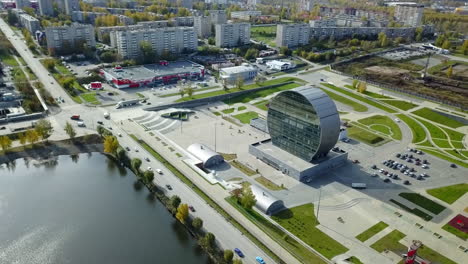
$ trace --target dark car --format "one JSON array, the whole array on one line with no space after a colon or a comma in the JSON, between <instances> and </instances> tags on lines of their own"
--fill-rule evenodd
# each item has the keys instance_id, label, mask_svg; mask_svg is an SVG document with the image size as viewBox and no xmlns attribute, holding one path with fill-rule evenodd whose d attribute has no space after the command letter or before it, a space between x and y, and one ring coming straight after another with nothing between
<instances>
[{"instance_id":1,"label":"dark car","mask_svg":"<svg viewBox=\"0 0 468 264\"><path fill-rule=\"evenodd\" d=\"M103 122L101 121L97 121L98 124L103 125Z\"/></svg>"},{"instance_id":2,"label":"dark car","mask_svg":"<svg viewBox=\"0 0 468 264\"><path fill-rule=\"evenodd\" d=\"M195 212L195 211L194 207L190 205L189 208L189 209L191 212Z\"/></svg>"},{"instance_id":3,"label":"dark car","mask_svg":"<svg viewBox=\"0 0 468 264\"><path fill-rule=\"evenodd\" d=\"M410 182L407 180L406 179L403 183L406 185L410 185Z\"/></svg>"},{"instance_id":4,"label":"dark car","mask_svg":"<svg viewBox=\"0 0 468 264\"><path fill-rule=\"evenodd\" d=\"M373 164L371 168L373 169L377 169L377 167L374 163L374 166Z\"/></svg>"},{"instance_id":5,"label":"dark car","mask_svg":"<svg viewBox=\"0 0 468 264\"><path fill-rule=\"evenodd\" d=\"M112 96L115 94L112 92L108 92L107 95Z\"/></svg>"},{"instance_id":6,"label":"dark car","mask_svg":"<svg viewBox=\"0 0 468 264\"><path fill-rule=\"evenodd\" d=\"M400 158L401 156L400 152L399 154L398 152L396 155L397 158Z\"/></svg>"},{"instance_id":7,"label":"dark car","mask_svg":"<svg viewBox=\"0 0 468 264\"><path fill-rule=\"evenodd\" d=\"M391 182L389 178L385 178L383 181L386 183L387 183Z\"/></svg>"},{"instance_id":8,"label":"dark car","mask_svg":"<svg viewBox=\"0 0 468 264\"><path fill-rule=\"evenodd\" d=\"M124 148L127 149L125 150L130 151L130 148L128 146Z\"/></svg>"},{"instance_id":9,"label":"dark car","mask_svg":"<svg viewBox=\"0 0 468 264\"><path fill-rule=\"evenodd\" d=\"M450 166L450 167L454 168L458 167L456 165L452 163Z\"/></svg>"},{"instance_id":10,"label":"dark car","mask_svg":"<svg viewBox=\"0 0 468 264\"><path fill-rule=\"evenodd\" d=\"M0 129L1 130L5 130L7 128L4 126L3 125Z\"/></svg>"},{"instance_id":11,"label":"dark car","mask_svg":"<svg viewBox=\"0 0 468 264\"><path fill-rule=\"evenodd\" d=\"M243 252L238 248L235 248L234 251L239 257L243 258L244 256Z\"/></svg>"},{"instance_id":12,"label":"dark car","mask_svg":"<svg viewBox=\"0 0 468 264\"><path fill-rule=\"evenodd\" d=\"M167 184L166 187L168 190L172 190L172 189L171 185Z\"/></svg>"}]
</instances>

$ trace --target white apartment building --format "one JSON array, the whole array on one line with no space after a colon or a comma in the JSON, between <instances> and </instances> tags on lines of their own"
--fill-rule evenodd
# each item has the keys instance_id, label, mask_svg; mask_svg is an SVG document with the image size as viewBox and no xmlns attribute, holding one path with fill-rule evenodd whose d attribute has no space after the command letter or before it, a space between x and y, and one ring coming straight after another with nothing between
<instances>
[{"instance_id":1,"label":"white apartment building","mask_svg":"<svg viewBox=\"0 0 468 264\"><path fill-rule=\"evenodd\" d=\"M38 0L39 10L40 15L47 16L52 16L53 14L53 5L52 0Z\"/></svg>"},{"instance_id":2,"label":"white apartment building","mask_svg":"<svg viewBox=\"0 0 468 264\"><path fill-rule=\"evenodd\" d=\"M411 4L407 3L408 4L398 4L396 5L394 14L396 21L404 23L405 26L411 26L416 27L421 25L424 7L424 5L413 3L415 4Z\"/></svg>"},{"instance_id":3,"label":"white apartment building","mask_svg":"<svg viewBox=\"0 0 468 264\"><path fill-rule=\"evenodd\" d=\"M215 34L216 46L221 47L227 47L225 48L240 46L250 43L250 29L251 25L248 23L233 23L231 24L219 24L215 25Z\"/></svg>"},{"instance_id":4,"label":"white apartment building","mask_svg":"<svg viewBox=\"0 0 468 264\"><path fill-rule=\"evenodd\" d=\"M79 1L77 0L63 0L64 4L63 3L64 10L67 15L71 15L73 11L79 11L80 9L79 5ZM60 2L59 0L58 2Z\"/></svg>"},{"instance_id":5,"label":"white apartment building","mask_svg":"<svg viewBox=\"0 0 468 264\"><path fill-rule=\"evenodd\" d=\"M295 47L308 44L310 40L310 29L309 24L305 23L300 23L296 24L280 24L277 26L277 30L276 43L277 47Z\"/></svg>"},{"instance_id":6,"label":"white apartment building","mask_svg":"<svg viewBox=\"0 0 468 264\"><path fill-rule=\"evenodd\" d=\"M37 30L40 30L40 21L34 17L33 17L28 14L24 13L24 14L19 15L19 21L22 26L27 29L30 33L34 35Z\"/></svg>"},{"instance_id":7,"label":"white apartment building","mask_svg":"<svg viewBox=\"0 0 468 264\"><path fill-rule=\"evenodd\" d=\"M261 11L249 10L251 11L235 11L231 12L231 18L234 19L245 20L249 20L252 18L256 17L261 16Z\"/></svg>"},{"instance_id":8,"label":"white apartment building","mask_svg":"<svg viewBox=\"0 0 468 264\"><path fill-rule=\"evenodd\" d=\"M209 16L196 16L198 17L194 17L194 27L197 33L197 36L200 38L207 38L211 36L212 34L211 27L211 20Z\"/></svg>"},{"instance_id":9,"label":"white apartment building","mask_svg":"<svg viewBox=\"0 0 468 264\"><path fill-rule=\"evenodd\" d=\"M65 49L73 47L80 42L85 42L89 47L94 47L96 43L95 40L94 27L90 25L80 24L75 23L69 26L49 27L45 27L45 33L47 40L47 48L55 52L67 52Z\"/></svg>"},{"instance_id":10,"label":"white apartment building","mask_svg":"<svg viewBox=\"0 0 468 264\"><path fill-rule=\"evenodd\" d=\"M174 24L174 26L186 26L190 27L194 26L194 17L192 16L189 16L185 17L177 17L173 18Z\"/></svg>"},{"instance_id":11,"label":"white apartment building","mask_svg":"<svg viewBox=\"0 0 468 264\"><path fill-rule=\"evenodd\" d=\"M19 9L23 9L25 7L31 7L30 2L29 0L15 0L16 8Z\"/></svg>"},{"instance_id":12,"label":"white apartment building","mask_svg":"<svg viewBox=\"0 0 468 264\"><path fill-rule=\"evenodd\" d=\"M179 54L183 52L196 50L197 46L197 37L194 28L190 27L169 27L167 28L160 28L140 30L115 31L115 37L116 45L118 53L124 58L137 58L141 55L140 44L142 41L146 41L151 44L153 49L157 54L162 54L165 50L173 54Z\"/></svg>"},{"instance_id":13,"label":"white apartment building","mask_svg":"<svg viewBox=\"0 0 468 264\"><path fill-rule=\"evenodd\" d=\"M210 21L212 25L220 24L224 24L227 23L227 12L226 14L225 10L209 10L210 17Z\"/></svg>"},{"instance_id":14,"label":"white apartment building","mask_svg":"<svg viewBox=\"0 0 468 264\"><path fill-rule=\"evenodd\" d=\"M219 70L219 75L222 81L226 83L227 84L234 84L239 77L243 79L244 80L249 80L255 78L258 72L257 68L254 67L248 64L244 63L243 65L239 66L223 68Z\"/></svg>"},{"instance_id":15,"label":"white apartment building","mask_svg":"<svg viewBox=\"0 0 468 264\"><path fill-rule=\"evenodd\" d=\"M116 46L112 44L113 42L113 36L112 32L117 31L137 30L142 29L150 29L167 27L168 25L168 21L166 20L162 20L158 21L147 21L139 22L135 25L124 26L104 27L98 27L97 30L97 35L98 41L103 42L107 42L104 40L108 37L110 37L110 44L114 47Z\"/></svg>"}]
</instances>

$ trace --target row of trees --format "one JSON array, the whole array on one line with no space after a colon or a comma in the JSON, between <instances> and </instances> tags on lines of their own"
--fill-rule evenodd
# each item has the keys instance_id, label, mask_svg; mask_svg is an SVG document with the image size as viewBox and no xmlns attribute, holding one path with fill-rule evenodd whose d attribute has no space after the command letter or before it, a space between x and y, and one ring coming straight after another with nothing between
<instances>
[{"instance_id":1,"label":"row of trees","mask_svg":"<svg viewBox=\"0 0 468 264\"><path fill-rule=\"evenodd\" d=\"M17 139L23 147L27 142L33 145L41 139L46 141L50 137L54 130L49 120L42 119L37 121L33 129L28 130L17 134L9 135L5 135L0 137L0 146L4 152L5 151L12 147L13 139Z\"/></svg>"}]
</instances>

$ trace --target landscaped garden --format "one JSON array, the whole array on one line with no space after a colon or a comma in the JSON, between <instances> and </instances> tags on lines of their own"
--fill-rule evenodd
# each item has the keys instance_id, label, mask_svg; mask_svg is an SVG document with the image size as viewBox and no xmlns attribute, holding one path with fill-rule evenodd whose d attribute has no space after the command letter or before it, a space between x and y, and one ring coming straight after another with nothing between
<instances>
[{"instance_id":1,"label":"landscaped garden","mask_svg":"<svg viewBox=\"0 0 468 264\"><path fill-rule=\"evenodd\" d=\"M359 112L364 112L368 111L368 107L359 103L355 101L342 96L327 90L323 89L322 90L333 100L349 106L353 108L354 111Z\"/></svg>"},{"instance_id":2,"label":"landscaped garden","mask_svg":"<svg viewBox=\"0 0 468 264\"><path fill-rule=\"evenodd\" d=\"M347 129L348 135L348 137L370 145L380 144L384 142L385 138L370 132L366 130L355 125L352 126Z\"/></svg>"},{"instance_id":3,"label":"landscaped garden","mask_svg":"<svg viewBox=\"0 0 468 264\"><path fill-rule=\"evenodd\" d=\"M258 118L258 116L259 116L257 112L256 112L251 111L240 114L234 115L233 117L237 119L244 124L249 124L251 120L251 119Z\"/></svg>"},{"instance_id":4,"label":"landscaped garden","mask_svg":"<svg viewBox=\"0 0 468 264\"><path fill-rule=\"evenodd\" d=\"M456 128L466 125L461 122L438 113L428 108L422 108L412 112L414 114L426 119L449 127Z\"/></svg>"},{"instance_id":5,"label":"landscaped garden","mask_svg":"<svg viewBox=\"0 0 468 264\"><path fill-rule=\"evenodd\" d=\"M272 25L274 26L259 26L251 27L251 38L257 41L262 42L270 46L275 46L276 31L277 29L276 25Z\"/></svg>"},{"instance_id":6,"label":"landscaped garden","mask_svg":"<svg viewBox=\"0 0 468 264\"><path fill-rule=\"evenodd\" d=\"M398 125L388 117L386 116L380 115L376 115L370 117L358 120L358 122L364 125L366 125L369 129L377 131L397 140L401 140L402 138L402 133Z\"/></svg>"},{"instance_id":7,"label":"landscaped garden","mask_svg":"<svg viewBox=\"0 0 468 264\"><path fill-rule=\"evenodd\" d=\"M366 241L367 240L383 230L387 227L388 227L388 224L385 223L381 221L379 222L363 232L356 236L356 238L362 242Z\"/></svg>"},{"instance_id":8,"label":"landscaped garden","mask_svg":"<svg viewBox=\"0 0 468 264\"><path fill-rule=\"evenodd\" d=\"M457 184L443 187L426 190L427 193L441 200L450 204L452 204L457 200L468 192L468 183L463 183L461 184Z\"/></svg>"}]
</instances>

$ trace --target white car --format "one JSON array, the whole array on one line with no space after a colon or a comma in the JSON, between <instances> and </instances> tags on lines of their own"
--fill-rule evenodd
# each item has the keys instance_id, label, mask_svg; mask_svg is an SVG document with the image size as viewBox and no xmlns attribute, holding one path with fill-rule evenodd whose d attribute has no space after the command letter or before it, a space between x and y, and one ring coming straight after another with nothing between
<instances>
[{"instance_id":1,"label":"white car","mask_svg":"<svg viewBox=\"0 0 468 264\"><path fill-rule=\"evenodd\" d=\"M161 175L163 174L162 170L160 169L156 169L156 172Z\"/></svg>"},{"instance_id":2,"label":"white car","mask_svg":"<svg viewBox=\"0 0 468 264\"><path fill-rule=\"evenodd\" d=\"M424 163L421 167L425 169L428 168L430 168L425 164Z\"/></svg>"},{"instance_id":3,"label":"white car","mask_svg":"<svg viewBox=\"0 0 468 264\"><path fill-rule=\"evenodd\" d=\"M152 168L150 167L147 168L148 171L152 171Z\"/></svg>"}]
</instances>

